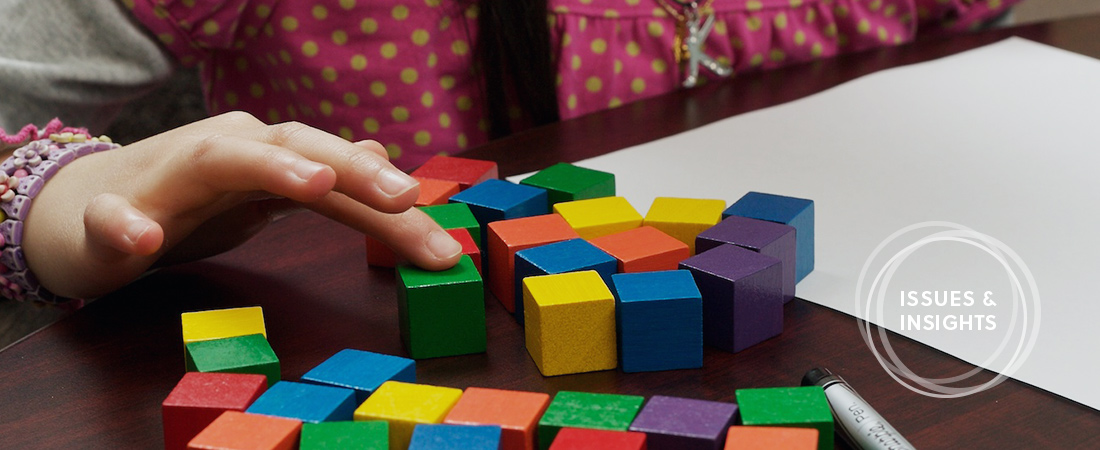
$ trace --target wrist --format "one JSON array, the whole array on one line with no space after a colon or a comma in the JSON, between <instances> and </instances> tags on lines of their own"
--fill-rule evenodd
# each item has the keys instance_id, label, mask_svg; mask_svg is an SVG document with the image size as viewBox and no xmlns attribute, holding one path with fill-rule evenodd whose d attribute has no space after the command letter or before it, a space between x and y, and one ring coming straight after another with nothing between
<instances>
[{"instance_id":1,"label":"wrist","mask_svg":"<svg viewBox=\"0 0 1100 450\"><path fill-rule=\"evenodd\" d=\"M27 264L22 247L23 241L24 223L33 201L45 184L62 168L79 157L119 147L105 137L91 138L84 130L63 129L56 120L56 127L49 126L23 146L13 150L0 165L0 295L19 300L32 300L50 303L59 303L71 300L58 297L42 286Z\"/></svg>"}]
</instances>

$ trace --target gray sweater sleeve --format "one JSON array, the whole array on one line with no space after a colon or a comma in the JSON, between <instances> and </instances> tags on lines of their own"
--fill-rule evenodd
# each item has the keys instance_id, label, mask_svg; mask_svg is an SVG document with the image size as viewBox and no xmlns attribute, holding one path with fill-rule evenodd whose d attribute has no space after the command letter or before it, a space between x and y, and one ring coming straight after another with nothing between
<instances>
[{"instance_id":1,"label":"gray sweater sleeve","mask_svg":"<svg viewBox=\"0 0 1100 450\"><path fill-rule=\"evenodd\" d=\"M41 126L54 117L60 117L66 125L88 127L92 133L101 133L125 103L146 93L168 78L175 66L172 59L116 0L2 0L0 4L0 17L6 17L0 29L0 127L12 133L29 122Z\"/></svg>"}]
</instances>

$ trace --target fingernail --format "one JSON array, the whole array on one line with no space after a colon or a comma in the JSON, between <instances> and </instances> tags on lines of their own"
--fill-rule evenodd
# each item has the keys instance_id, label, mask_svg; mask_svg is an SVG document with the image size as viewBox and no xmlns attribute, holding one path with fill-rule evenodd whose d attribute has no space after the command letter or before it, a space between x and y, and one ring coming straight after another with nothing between
<instances>
[{"instance_id":1,"label":"fingernail","mask_svg":"<svg viewBox=\"0 0 1100 450\"><path fill-rule=\"evenodd\" d=\"M292 171L301 181L308 181L319 172L325 169L324 165L311 161L306 160L304 161L297 161L292 167Z\"/></svg>"},{"instance_id":2,"label":"fingernail","mask_svg":"<svg viewBox=\"0 0 1100 450\"><path fill-rule=\"evenodd\" d=\"M379 174L377 178L377 184L380 190L388 196L392 198L400 196L417 185L417 181L401 171L394 169L383 169Z\"/></svg>"},{"instance_id":3,"label":"fingernail","mask_svg":"<svg viewBox=\"0 0 1100 450\"><path fill-rule=\"evenodd\" d=\"M127 227L124 238L132 245L135 245L139 242L143 235L147 233L151 228L153 226L146 221L138 219L140 220L131 220Z\"/></svg>"},{"instance_id":4,"label":"fingernail","mask_svg":"<svg viewBox=\"0 0 1100 450\"><path fill-rule=\"evenodd\" d=\"M438 259L448 259L453 257L462 252L462 246L446 232L441 230L435 230L430 233L427 242L427 249Z\"/></svg>"}]
</instances>

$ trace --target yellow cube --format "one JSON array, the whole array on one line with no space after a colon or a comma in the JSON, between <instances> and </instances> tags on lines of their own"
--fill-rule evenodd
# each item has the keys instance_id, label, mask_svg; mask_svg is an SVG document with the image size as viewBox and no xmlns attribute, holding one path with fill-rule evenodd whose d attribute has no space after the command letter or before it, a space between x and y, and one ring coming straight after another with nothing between
<instances>
[{"instance_id":1,"label":"yellow cube","mask_svg":"<svg viewBox=\"0 0 1100 450\"><path fill-rule=\"evenodd\" d=\"M726 202L722 200L658 197L654 201L644 219L644 225L656 228L688 245L691 254L695 255L695 241L698 234L720 222L722 218L722 214L726 207Z\"/></svg>"},{"instance_id":2,"label":"yellow cube","mask_svg":"<svg viewBox=\"0 0 1100 450\"><path fill-rule=\"evenodd\" d=\"M418 424L440 424L462 395L462 390L458 389L392 381L386 381L354 411L354 421L383 420L389 422L389 449L408 449L414 428Z\"/></svg>"},{"instance_id":3,"label":"yellow cube","mask_svg":"<svg viewBox=\"0 0 1100 450\"><path fill-rule=\"evenodd\" d=\"M181 314L182 332L183 340L185 345L195 342L257 334L262 334L266 338L266 330L261 306L214 310L185 313Z\"/></svg>"},{"instance_id":4,"label":"yellow cube","mask_svg":"<svg viewBox=\"0 0 1100 450\"><path fill-rule=\"evenodd\" d=\"M622 231L640 227L643 221L642 216L622 197L603 197L599 198L558 203L553 206L554 212L562 216L571 227L584 239L592 239Z\"/></svg>"},{"instance_id":5,"label":"yellow cube","mask_svg":"<svg viewBox=\"0 0 1100 450\"><path fill-rule=\"evenodd\" d=\"M552 376L615 369L617 365L615 305L614 297L603 280L596 271L584 271L524 278L523 291L526 347L543 376Z\"/></svg>"}]
</instances>

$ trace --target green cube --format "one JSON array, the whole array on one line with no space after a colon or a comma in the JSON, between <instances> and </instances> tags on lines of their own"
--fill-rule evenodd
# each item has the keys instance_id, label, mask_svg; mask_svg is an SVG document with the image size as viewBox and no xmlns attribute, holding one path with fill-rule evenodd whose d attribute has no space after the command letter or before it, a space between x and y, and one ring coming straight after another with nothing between
<instances>
[{"instance_id":1,"label":"green cube","mask_svg":"<svg viewBox=\"0 0 1100 450\"><path fill-rule=\"evenodd\" d=\"M268 387L280 381L280 363L268 342L261 333L243 336L188 343L185 347L186 371L232 373L262 374L267 377Z\"/></svg>"},{"instance_id":2,"label":"green cube","mask_svg":"<svg viewBox=\"0 0 1100 450\"><path fill-rule=\"evenodd\" d=\"M818 449L828 450L833 448L834 436L834 423L829 404L822 387L818 386L808 386L804 387L791 387L748 389L736 390L736 397L743 425L780 426L806 428L816 428L819 432Z\"/></svg>"},{"instance_id":3,"label":"green cube","mask_svg":"<svg viewBox=\"0 0 1100 450\"><path fill-rule=\"evenodd\" d=\"M645 399L639 396L560 391L555 396L540 420L537 433L540 449L545 450L549 448L560 429L564 427L597 429L619 431L627 431Z\"/></svg>"},{"instance_id":4,"label":"green cube","mask_svg":"<svg viewBox=\"0 0 1100 450\"><path fill-rule=\"evenodd\" d=\"M385 450L389 449L388 440L388 423L384 421L367 421L363 422L338 422L304 423L302 427L301 436L300 450L341 449Z\"/></svg>"},{"instance_id":5,"label":"green cube","mask_svg":"<svg viewBox=\"0 0 1100 450\"><path fill-rule=\"evenodd\" d=\"M586 199L616 196L615 174L580 167L567 163L559 163L540 171L524 179L519 183L542 188L548 191L548 201L551 208L557 203Z\"/></svg>"},{"instance_id":6,"label":"green cube","mask_svg":"<svg viewBox=\"0 0 1100 450\"><path fill-rule=\"evenodd\" d=\"M475 243L482 246L480 225L467 205L463 203L449 203L451 204L418 207L441 226L444 230L463 228L467 230Z\"/></svg>"},{"instance_id":7,"label":"green cube","mask_svg":"<svg viewBox=\"0 0 1100 450\"><path fill-rule=\"evenodd\" d=\"M398 306L400 334L411 358L420 359L486 352L486 329L483 281L471 258L464 254L456 266L442 271L429 271L406 264L399 266L396 271L398 283Z\"/></svg>"}]
</instances>

